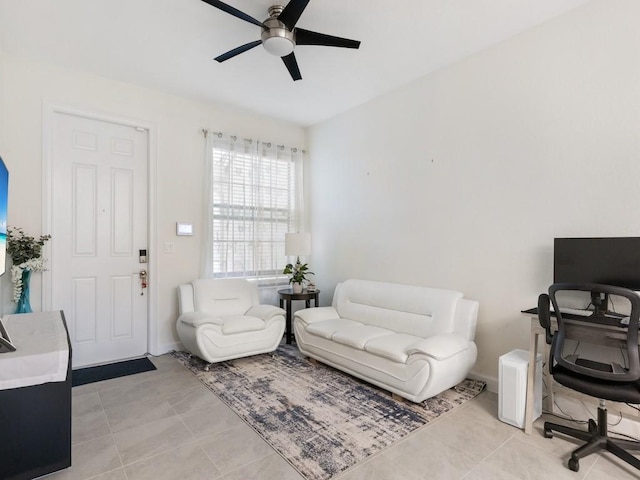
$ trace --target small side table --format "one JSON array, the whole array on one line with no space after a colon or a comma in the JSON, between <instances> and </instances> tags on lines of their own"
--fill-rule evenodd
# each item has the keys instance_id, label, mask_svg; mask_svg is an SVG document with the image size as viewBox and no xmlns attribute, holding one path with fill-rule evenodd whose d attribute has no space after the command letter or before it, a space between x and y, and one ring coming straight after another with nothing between
<instances>
[{"instance_id":1,"label":"small side table","mask_svg":"<svg viewBox=\"0 0 640 480\"><path fill-rule=\"evenodd\" d=\"M318 307L318 303L320 290L317 290L310 292L305 289L300 293L294 293L292 289L288 288L277 291L280 297L280 307L286 310L286 343L291 345L293 336L292 327L292 315L291 302L294 300L304 300L306 308L310 308L310 302L312 298L314 301L314 307ZM286 308L284 305L286 301Z\"/></svg>"}]
</instances>

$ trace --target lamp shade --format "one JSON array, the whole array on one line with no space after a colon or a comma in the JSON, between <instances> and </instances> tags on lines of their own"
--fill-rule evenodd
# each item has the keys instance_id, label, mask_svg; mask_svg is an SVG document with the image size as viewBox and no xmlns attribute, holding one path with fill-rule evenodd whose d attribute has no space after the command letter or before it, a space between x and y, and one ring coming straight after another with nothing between
<instances>
[{"instance_id":1,"label":"lamp shade","mask_svg":"<svg viewBox=\"0 0 640 480\"><path fill-rule=\"evenodd\" d=\"M311 252L311 238L309 233L285 233L285 256L300 256L309 255Z\"/></svg>"}]
</instances>

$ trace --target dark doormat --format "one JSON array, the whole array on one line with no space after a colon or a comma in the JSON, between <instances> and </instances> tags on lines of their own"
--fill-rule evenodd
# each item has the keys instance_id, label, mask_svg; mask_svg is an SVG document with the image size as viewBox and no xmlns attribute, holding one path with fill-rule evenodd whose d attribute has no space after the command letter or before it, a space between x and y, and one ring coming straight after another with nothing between
<instances>
[{"instance_id":1,"label":"dark doormat","mask_svg":"<svg viewBox=\"0 0 640 480\"><path fill-rule=\"evenodd\" d=\"M156 370L155 366L147 357L98 366L77 369L72 372L72 386L78 386L100 381L126 376L149 371Z\"/></svg>"}]
</instances>

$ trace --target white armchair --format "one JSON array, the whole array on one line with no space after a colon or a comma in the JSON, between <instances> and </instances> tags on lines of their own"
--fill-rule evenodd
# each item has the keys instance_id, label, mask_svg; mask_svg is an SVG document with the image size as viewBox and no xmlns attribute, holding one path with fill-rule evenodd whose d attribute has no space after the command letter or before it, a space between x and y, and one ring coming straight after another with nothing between
<instances>
[{"instance_id":1,"label":"white armchair","mask_svg":"<svg viewBox=\"0 0 640 480\"><path fill-rule=\"evenodd\" d=\"M275 306L259 304L258 287L244 279L197 279L191 283L178 286L180 315L177 321L177 333L185 348L190 352L206 361L210 364L236 358L274 351L282 339L285 327L284 310Z\"/></svg>"}]
</instances>

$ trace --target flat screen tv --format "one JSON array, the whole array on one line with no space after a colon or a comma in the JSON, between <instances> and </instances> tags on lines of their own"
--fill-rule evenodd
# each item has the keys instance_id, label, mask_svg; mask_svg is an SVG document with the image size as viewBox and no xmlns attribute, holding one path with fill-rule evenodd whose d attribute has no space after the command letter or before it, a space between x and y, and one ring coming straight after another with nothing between
<instances>
[{"instance_id":1,"label":"flat screen tv","mask_svg":"<svg viewBox=\"0 0 640 480\"><path fill-rule=\"evenodd\" d=\"M0 275L4 274L6 269L7 234L7 211L9 179L9 175L8 170L2 158L0 158Z\"/></svg>"},{"instance_id":2,"label":"flat screen tv","mask_svg":"<svg viewBox=\"0 0 640 480\"><path fill-rule=\"evenodd\" d=\"M593 283L617 286L640 291L640 237L605 237L601 238L554 238L554 283ZM607 298L602 298L602 305L594 298L594 307L606 310L607 306Z\"/></svg>"}]
</instances>

